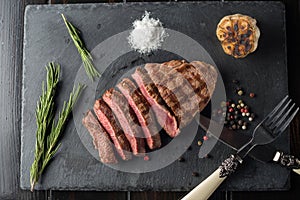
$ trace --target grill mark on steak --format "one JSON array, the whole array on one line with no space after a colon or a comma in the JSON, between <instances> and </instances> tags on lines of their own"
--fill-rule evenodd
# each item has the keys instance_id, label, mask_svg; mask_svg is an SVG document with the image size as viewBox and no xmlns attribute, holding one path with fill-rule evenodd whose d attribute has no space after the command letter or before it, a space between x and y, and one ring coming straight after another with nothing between
<instances>
[{"instance_id":1,"label":"grill mark on steak","mask_svg":"<svg viewBox=\"0 0 300 200\"><path fill-rule=\"evenodd\" d=\"M132 157L130 151L131 151L129 142L128 141L123 131L118 123L115 118L112 111L108 106L102 99L99 99L95 101L94 107L94 111L98 119L102 125L106 130L110 136L116 148L118 153L123 160L130 160Z\"/></svg>"},{"instance_id":2,"label":"grill mark on steak","mask_svg":"<svg viewBox=\"0 0 300 200\"><path fill-rule=\"evenodd\" d=\"M203 79L206 84L206 90L201 89L203 90L200 92L208 96L207 100L199 107L200 111L203 110L208 103L215 89L216 84L218 76L218 73L215 67L211 65L204 62L198 61L194 61L189 64L193 65Z\"/></svg>"},{"instance_id":3,"label":"grill mark on steak","mask_svg":"<svg viewBox=\"0 0 300 200\"><path fill-rule=\"evenodd\" d=\"M203 104L206 105L210 97L206 83L206 82L199 72L200 71L196 69L196 67L191 64L184 61L185 60L181 61L175 60L177 61L172 61L163 63L163 64L176 70L182 74L190 84L194 91L197 95L197 97L199 104L199 111L202 110Z\"/></svg>"},{"instance_id":4,"label":"grill mark on steak","mask_svg":"<svg viewBox=\"0 0 300 200\"><path fill-rule=\"evenodd\" d=\"M190 84L181 73L178 72L174 69L165 65L152 63L153 64L146 64L145 68L158 89L161 96L174 113L181 128L185 127L189 123L191 122L193 118L199 110L199 106L198 98Z\"/></svg>"},{"instance_id":5,"label":"grill mark on steak","mask_svg":"<svg viewBox=\"0 0 300 200\"><path fill-rule=\"evenodd\" d=\"M82 120L83 125L86 127L93 139L93 142L96 149L98 149L99 156L102 163L113 164L117 163L118 162L115 156L113 148L111 142L107 133L95 117L89 109L84 118Z\"/></svg>"},{"instance_id":6,"label":"grill mark on steak","mask_svg":"<svg viewBox=\"0 0 300 200\"><path fill-rule=\"evenodd\" d=\"M111 88L104 93L103 98L103 99L112 110L117 119L121 126L130 144L133 154L138 156L143 155L144 155L145 151L145 147L144 138L140 138L138 134L142 134L142 131L138 123L138 121L132 109L128 104L126 98L119 92Z\"/></svg>"},{"instance_id":7,"label":"grill mark on steak","mask_svg":"<svg viewBox=\"0 0 300 200\"><path fill-rule=\"evenodd\" d=\"M176 119L169 111L167 106L162 98L159 94L158 90L145 69L140 67L137 67L135 71L132 75L132 77L135 81L139 88L141 92L151 106L156 116L157 121L170 137L175 137L179 132L179 130Z\"/></svg>"},{"instance_id":8,"label":"grill mark on steak","mask_svg":"<svg viewBox=\"0 0 300 200\"><path fill-rule=\"evenodd\" d=\"M134 111L137 117L142 128L148 145L150 149L160 148L161 144L161 140L153 112L150 108L150 106L147 101L144 97L140 92L136 85L129 79L128 78L124 78L119 84L117 84L118 89L121 91L126 98L129 104Z\"/></svg>"}]
</instances>

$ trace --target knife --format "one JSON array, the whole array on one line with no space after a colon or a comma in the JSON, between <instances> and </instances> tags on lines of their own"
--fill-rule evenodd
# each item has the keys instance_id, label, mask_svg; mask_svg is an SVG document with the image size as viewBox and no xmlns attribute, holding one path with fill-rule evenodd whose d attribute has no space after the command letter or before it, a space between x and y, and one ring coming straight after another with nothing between
<instances>
[{"instance_id":1,"label":"knife","mask_svg":"<svg viewBox=\"0 0 300 200\"><path fill-rule=\"evenodd\" d=\"M200 114L200 127L226 145L236 150L245 145L251 138L250 136L240 134L223 126L223 125ZM249 155L254 158L261 161L266 162L274 162L279 164L284 167L287 167L292 169L299 174L300 164L300 160L294 156L286 154L270 145L262 145L254 147ZM182 200L203 200L208 198L216 189L223 181L227 177L220 177L220 173L221 169L220 168L215 171L195 188L185 196ZM221 125L223 128L221 135L215 134L214 129L219 129ZM223 167L233 168L235 167L222 162Z\"/></svg>"}]
</instances>

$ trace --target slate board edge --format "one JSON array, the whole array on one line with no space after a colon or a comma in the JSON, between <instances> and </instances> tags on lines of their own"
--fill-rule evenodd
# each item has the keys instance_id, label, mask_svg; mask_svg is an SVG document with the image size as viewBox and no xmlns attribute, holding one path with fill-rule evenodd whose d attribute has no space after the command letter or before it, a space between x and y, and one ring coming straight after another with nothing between
<instances>
[{"instance_id":1,"label":"slate board edge","mask_svg":"<svg viewBox=\"0 0 300 200\"><path fill-rule=\"evenodd\" d=\"M148 3L150 2L144 3L138 3L132 2L134 3L126 3L129 4L135 4L139 5L144 4L162 4L160 3ZM50 5L44 5L47 6L62 8L65 8L65 5L54 5L56 6ZM30 5L26 7L26 11L27 13L30 8L31 7L39 7L39 5L35 6ZM200 4L203 2L179 2L182 3L196 3ZM23 93L24 89L23 87L24 85L22 84L22 105L23 103ZM65 189L71 190L75 189L75 190L80 188L67 188ZM176 2L167 2L163 4L167 4L174 3ZM91 5L95 5L93 4L83 4L86 6ZM126 4L120 3L115 3L118 4L124 5ZM24 75L22 78L23 82L22 83L24 83ZM107 3L103 4L99 3L99 5L104 5ZM171 190L173 191L182 191L180 190ZM240 3L238 2L229 2L232 3ZM106 5L110 6L113 4L108 4ZM241 2L244 3L250 3L248 2ZM278 3L283 4L280 2L275 2ZM286 52L286 46L285 48L285 54ZM23 111L23 105L22 107L22 113ZM214 2L208 2L211 3L216 3ZM225 3L230 3L228 2L222 2ZM69 6L73 6L73 5L66 5ZM24 39L26 36L27 35L24 35ZM59 188L53 188L56 189L61 189ZM75 5L74 4L75 7L79 4ZM23 127L22 125L21 130ZM82 188L79 189L82 190ZM170 190L166 190L169 191L171 191ZM60 188L63 189L65 188ZM205 3L207 3L206 1ZM270 3L269 1L268 3ZM90 190L89 188L88 190ZM24 71L23 72L24 74Z\"/></svg>"}]
</instances>

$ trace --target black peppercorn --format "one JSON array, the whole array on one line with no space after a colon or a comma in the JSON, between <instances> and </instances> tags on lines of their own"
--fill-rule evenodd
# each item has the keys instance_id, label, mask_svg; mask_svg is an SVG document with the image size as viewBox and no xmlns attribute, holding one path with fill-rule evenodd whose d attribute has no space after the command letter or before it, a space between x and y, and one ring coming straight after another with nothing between
<instances>
[{"instance_id":1,"label":"black peppercorn","mask_svg":"<svg viewBox=\"0 0 300 200\"><path fill-rule=\"evenodd\" d=\"M192 176L197 177L199 177L199 173L198 172L194 172L193 171Z\"/></svg>"},{"instance_id":2,"label":"black peppercorn","mask_svg":"<svg viewBox=\"0 0 300 200\"><path fill-rule=\"evenodd\" d=\"M182 157L179 157L178 160L180 162L184 162L186 160Z\"/></svg>"},{"instance_id":3,"label":"black peppercorn","mask_svg":"<svg viewBox=\"0 0 300 200\"><path fill-rule=\"evenodd\" d=\"M237 80L232 80L232 83L237 84L239 84L239 81Z\"/></svg>"}]
</instances>

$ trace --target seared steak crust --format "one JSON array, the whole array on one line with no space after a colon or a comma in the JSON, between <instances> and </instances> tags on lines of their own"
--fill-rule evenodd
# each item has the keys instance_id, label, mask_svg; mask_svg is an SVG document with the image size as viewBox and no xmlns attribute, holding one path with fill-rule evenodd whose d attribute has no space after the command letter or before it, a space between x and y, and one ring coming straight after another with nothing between
<instances>
[{"instance_id":1,"label":"seared steak crust","mask_svg":"<svg viewBox=\"0 0 300 200\"><path fill-rule=\"evenodd\" d=\"M197 113L202 111L209 101L214 90L217 78L217 73L216 69L212 66L204 62L196 61L189 63L183 61L175 60L170 61L162 64L146 64L145 67L158 89L159 93L174 113L180 123L180 128L184 127L191 122L193 118ZM181 98L184 97L184 100Z\"/></svg>"},{"instance_id":2,"label":"seared steak crust","mask_svg":"<svg viewBox=\"0 0 300 200\"><path fill-rule=\"evenodd\" d=\"M199 104L198 99L195 93L193 88L191 87L189 83L181 73L177 72L177 70L162 64L146 64L145 68L158 89L161 96L169 107L174 113L181 128L185 127L193 118L198 111Z\"/></svg>"}]
</instances>

